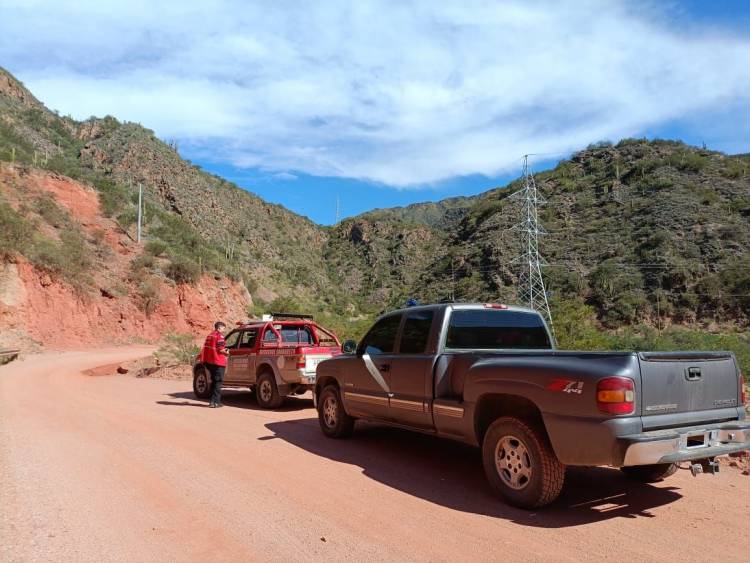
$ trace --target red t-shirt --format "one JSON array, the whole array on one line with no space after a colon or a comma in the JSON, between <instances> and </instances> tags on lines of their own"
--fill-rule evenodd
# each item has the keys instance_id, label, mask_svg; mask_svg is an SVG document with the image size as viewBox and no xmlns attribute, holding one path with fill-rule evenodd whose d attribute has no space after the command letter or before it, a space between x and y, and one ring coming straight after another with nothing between
<instances>
[{"instance_id":1,"label":"red t-shirt","mask_svg":"<svg viewBox=\"0 0 750 563\"><path fill-rule=\"evenodd\" d=\"M225 348L225 341L223 336L219 331L215 330L207 336L201 352L201 362L221 366L227 366L227 358L222 352Z\"/></svg>"}]
</instances>

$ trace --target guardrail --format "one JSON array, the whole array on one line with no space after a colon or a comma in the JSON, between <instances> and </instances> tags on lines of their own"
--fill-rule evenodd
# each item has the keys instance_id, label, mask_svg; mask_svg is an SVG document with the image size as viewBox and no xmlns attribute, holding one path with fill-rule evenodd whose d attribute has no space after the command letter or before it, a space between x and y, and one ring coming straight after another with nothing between
<instances>
[{"instance_id":1,"label":"guardrail","mask_svg":"<svg viewBox=\"0 0 750 563\"><path fill-rule=\"evenodd\" d=\"M20 353L20 349L0 349L0 365L7 363L16 359Z\"/></svg>"}]
</instances>

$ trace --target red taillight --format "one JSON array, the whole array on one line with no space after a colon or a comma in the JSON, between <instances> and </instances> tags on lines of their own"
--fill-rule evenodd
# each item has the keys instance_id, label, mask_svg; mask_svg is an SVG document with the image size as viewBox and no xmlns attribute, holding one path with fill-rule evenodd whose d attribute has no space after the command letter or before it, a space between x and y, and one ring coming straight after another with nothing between
<instances>
[{"instance_id":1,"label":"red taillight","mask_svg":"<svg viewBox=\"0 0 750 563\"><path fill-rule=\"evenodd\" d=\"M609 377L599 381L597 385L597 405L600 411L609 414L633 414L635 406L635 400L634 383L632 379L621 377Z\"/></svg>"},{"instance_id":2,"label":"red taillight","mask_svg":"<svg viewBox=\"0 0 750 563\"><path fill-rule=\"evenodd\" d=\"M747 401L746 392L745 394L744 378L742 373L740 371L739 376L739 380L740 402L740 406L745 406Z\"/></svg>"},{"instance_id":3,"label":"red taillight","mask_svg":"<svg viewBox=\"0 0 750 563\"><path fill-rule=\"evenodd\" d=\"M297 348L295 351L296 354L298 354L296 364L296 368L299 369L304 369L306 366L306 360L305 353L303 348Z\"/></svg>"},{"instance_id":4,"label":"red taillight","mask_svg":"<svg viewBox=\"0 0 750 563\"><path fill-rule=\"evenodd\" d=\"M497 309L504 310L508 309L508 306L504 304L490 303L486 303L485 305L484 303L484 308L493 309Z\"/></svg>"}]
</instances>

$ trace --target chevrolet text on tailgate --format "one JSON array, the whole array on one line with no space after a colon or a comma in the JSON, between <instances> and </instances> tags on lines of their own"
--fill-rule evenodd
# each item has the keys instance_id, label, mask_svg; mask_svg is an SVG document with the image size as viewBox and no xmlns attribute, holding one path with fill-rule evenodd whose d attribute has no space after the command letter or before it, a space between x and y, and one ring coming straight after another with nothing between
<instances>
[{"instance_id":1,"label":"chevrolet text on tailgate","mask_svg":"<svg viewBox=\"0 0 750 563\"><path fill-rule=\"evenodd\" d=\"M681 462L686 462L694 474L719 471L714 457L750 448L750 423L746 422L742 378L733 354L726 352L583 352L554 350L545 321L534 310L493 304L444 304L414 307L391 312L378 319L358 346L350 341L343 346L351 352L319 364L314 394L322 432L333 439L351 436L356 418L382 422L465 442L482 447L484 471L493 489L510 504L525 508L541 507L553 501L562 490L566 465L606 465L616 467L632 477L646 482L660 480L674 473Z\"/></svg>"},{"instance_id":2,"label":"chevrolet text on tailgate","mask_svg":"<svg viewBox=\"0 0 750 563\"><path fill-rule=\"evenodd\" d=\"M272 313L267 320L239 323L238 328L228 333L225 340L229 354L223 387L248 387L255 391L258 404L264 408L276 408L280 406L285 396L303 393L314 388L317 367L320 362L341 353L340 342L332 332L315 323L311 316L286 313ZM193 370L193 387L196 397L205 399L211 396L211 379L205 367L196 359Z\"/></svg>"}]
</instances>

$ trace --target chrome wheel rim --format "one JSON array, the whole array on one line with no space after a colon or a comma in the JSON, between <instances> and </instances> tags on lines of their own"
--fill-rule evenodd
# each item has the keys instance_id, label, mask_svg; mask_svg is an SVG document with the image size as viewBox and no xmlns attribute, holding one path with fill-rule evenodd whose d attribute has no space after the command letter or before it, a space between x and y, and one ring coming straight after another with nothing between
<instances>
[{"instance_id":1,"label":"chrome wheel rim","mask_svg":"<svg viewBox=\"0 0 750 563\"><path fill-rule=\"evenodd\" d=\"M205 373L199 373L196 377L196 389L198 393L205 393L208 387Z\"/></svg>"},{"instance_id":2,"label":"chrome wheel rim","mask_svg":"<svg viewBox=\"0 0 750 563\"><path fill-rule=\"evenodd\" d=\"M515 436L508 435L499 440L495 449L495 461L496 469L500 477L504 484L515 490L522 490L529 484L532 476L532 472L531 459L527 449L523 442Z\"/></svg>"},{"instance_id":3,"label":"chrome wheel rim","mask_svg":"<svg viewBox=\"0 0 750 563\"><path fill-rule=\"evenodd\" d=\"M324 421L327 427L332 428L336 426L337 418L337 399L333 396L329 395L325 397L323 402L322 409Z\"/></svg>"},{"instance_id":4,"label":"chrome wheel rim","mask_svg":"<svg viewBox=\"0 0 750 563\"><path fill-rule=\"evenodd\" d=\"M268 380L264 380L260 385L259 392L260 392L260 396L263 402L269 402L272 397L272 389L271 384Z\"/></svg>"}]
</instances>

